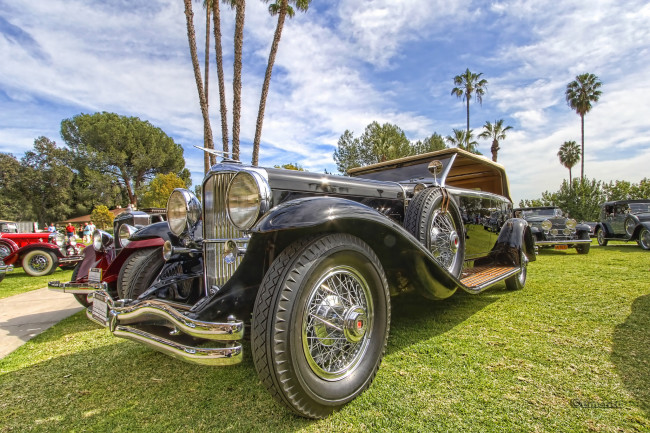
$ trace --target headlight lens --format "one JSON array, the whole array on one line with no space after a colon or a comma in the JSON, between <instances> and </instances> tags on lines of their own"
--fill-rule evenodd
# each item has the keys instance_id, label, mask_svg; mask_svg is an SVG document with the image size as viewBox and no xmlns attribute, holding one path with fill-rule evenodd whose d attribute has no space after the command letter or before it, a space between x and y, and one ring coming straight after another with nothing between
<instances>
[{"instance_id":1,"label":"headlight lens","mask_svg":"<svg viewBox=\"0 0 650 433\"><path fill-rule=\"evenodd\" d=\"M185 189L178 188L173 191L167 203L167 216L170 229L175 235L179 236L184 233L187 228L192 227L201 219L201 204L194 194Z\"/></svg>"},{"instance_id":2,"label":"headlight lens","mask_svg":"<svg viewBox=\"0 0 650 433\"><path fill-rule=\"evenodd\" d=\"M96 251L101 252L106 251L104 250L112 244L113 238L110 234L101 230L96 230L93 234L93 247Z\"/></svg>"},{"instance_id":3,"label":"headlight lens","mask_svg":"<svg viewBox=\"0 0 650 433\"><path fill-rule=\"evenodd\" d=\"M64 235L59 233L59 234L56 235L56 240L55 238L56 243L59 247L63 247L65 244L65 237Z\"/></svg>"},{"instance_id":4,"label":"headlight lens","mask_svg":"<svg viewBox=\"0 0 650 433\"><path fill-rule=\"evenodd\" d=\"M229 186L227 194L227 207L228 215L232 223L240 230L246 230L252 227L260 213L261 201L260 189L257 182L251 174L246 172L239 172L232 180Z\"/></svg>"},{"instance_id":5,"label":"headlight lens","mask_svg":"<svg viewBox=\"0 0 650 433\"><path fill-rule=\"evenodd\" d=\"M547 220L544 220L541 224L542 229L546 231L548 231L552 228L552 224L551 221Z\"/></svg>"},{"instance_id":6,"label":"headlight lens","mask_svg":"<svg viewBox=\"0 0 650 433\"><path fill-rule=\"evenodd\" d=\"M123 224L119 229L118 234L118 240L119 244L123 247L126 247L129 243L129 237L137 231L137 229L136 228L132 226L127 224Z\"/></svg>"},{"instance_id":7,"label":"headlight lens","mask_svg":"<svg viewBox=\"0 0 650 433\"><path fill-rule=\"evenodd\" d=\"M572 230L576 228L577 223L576 220L572 219L568 219L566 222L566 227Z\"/></svg>"}]
</instances>

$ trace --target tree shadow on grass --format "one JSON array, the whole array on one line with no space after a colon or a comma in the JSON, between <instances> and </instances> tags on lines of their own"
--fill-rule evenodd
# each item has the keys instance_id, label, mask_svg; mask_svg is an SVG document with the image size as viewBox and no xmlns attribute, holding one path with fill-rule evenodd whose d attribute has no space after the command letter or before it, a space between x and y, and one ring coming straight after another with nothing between
<instances>
[{"instance_id":1,"label":"tree shadow on grass","mask_svg":"<svg viewBox=\"0 0 650 433\"><path fill-rule=\"evenodd\" d=\"M650 294L637 298L632 304L631 313L624 322L616 326L613 335L613 346L611 358L626 388L635 398L644 412L650 417L650 325L649 321L650 315Z\"/></svg>"}]
</instances>

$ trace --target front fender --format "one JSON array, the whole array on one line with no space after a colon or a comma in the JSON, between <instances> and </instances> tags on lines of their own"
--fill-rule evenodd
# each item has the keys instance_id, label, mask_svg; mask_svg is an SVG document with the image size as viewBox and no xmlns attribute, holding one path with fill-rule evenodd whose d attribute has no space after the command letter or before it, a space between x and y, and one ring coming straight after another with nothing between
<instances>
[{"instance_id":1,"label":"front fender","mask_svg":"<svg viewBox=\"0 0 650 433\"><path fill-rule=\"evenodd\" d=\"M518 218L513 218L506 221L500 232L496 243L489 256L491 260L495 263L511 266L520 266L520 251L524 252L529 261L536 261L535 248L535 244L530 227L524 219Z\"/></svg>"},{"instance_id":2,"label":"front fender","mask_svg":"<svg viewBox=\"0 0 650 433\"><path fill-rule=\"evenodd\" d=\"M155 238L160 238L164 241L169 240L171 236L175 236L169 231L169 226L167 222L163 221L146 226L140 229L131 236L128 240L134 241L138 241Z\"/></svg>"},{"instance_id":3,"label":"front fender","mask_svg":"<svg viewBox=\"0 0 650 433\"><path fill-rule=\"evenodd\" d=\"M348 233L361 239L373 249L379 258L391 282L391 290L393 294L401 290L403 285L400 281L408 280L410 286L424 296L434 299L444 299L452 295L458 287L458 280L439 264L422 244L398 223L370 207L354 201L335 197L308 197L286 202L273 209L262 218L252 230L254 237L274 237L273 243L285 245L303 236L325 233Z\"/></svg>"},{"instance_id":4,"label":"front fender","mask_svg":"<svg viewBox=\"0 0 650 433\"><path fill-rule=\"evenodd\" d=\"M640 231L644 228L650 230L650 221L643 221L645 222L640 222L636 227L631 239L634 240L639 238Z\"/></svg>"}]
</instances>

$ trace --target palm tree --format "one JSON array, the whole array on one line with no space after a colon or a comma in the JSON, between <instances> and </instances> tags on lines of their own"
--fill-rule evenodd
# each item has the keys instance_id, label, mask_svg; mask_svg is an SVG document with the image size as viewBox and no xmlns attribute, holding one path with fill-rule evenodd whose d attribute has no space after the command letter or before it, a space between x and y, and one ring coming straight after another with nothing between
<instances>
[{"instance_id":1,"label":"palm tree","mask_svg":"<svg viewBox=\"0 0 650 433\"><path fill-rule=\"evenodd\" d=\"M278 15L278 20L270 52L261 95L253 147L252 165L258 166L259 151L266 101L268 94L271 79L272 71L285 20L287 15L291 18L295 15L295 11L289 4L289 0L275 0L275 2L269 6L269 13L273 16ZM297 9L304 12L308 9L311 0L290 0L295 4Z\"/></svg>"},{"instance_id":2,"label":"palm tree","mask_svg":"<svg viewBox=\"0 0 650 433\"><path fill-rule=\"evenodd\" d=\"M562 165L569 170L569 185L571 186L572 177L571 170L574 165L581 159L580 148L575 141L565 141L560 148L559 152L557 154Z\"/></svg>"},{"instance_id":3,"label":"palm tree","mask_svg":"<svg viewBox=\"0 0 650 433\"><path fill-rule=\"evenodd\" d=\"M487 120L484 126L484 130L480 135L479 133L479 138L488 139L492 138L492 144L491 148L492 156L492 160L497 163L497 154L500 149L499 142L506 138L505 132L513 128L511 126L503 127L503 121L505 120L501 119L492 124Z\"/></svg>"},{"instance_id":4,"label":"palm tree","mask_svg":"<svg viewBox=\"0 0 650 433\"><path fill-rule=\"evenodd\" d=\"M602 84L596 75L589 73L585 73L577 76L576 79L568 84L565 93L567 104L579 114L581 119L581 138L582 142L581 149L581 179L584 179L584 116L592 109L592 102L597 103L602 92L599 90Z\"/></svg>"},{"instance_id":5,"label":"palm tree","mask_svg":"<svg viewBox=\"0 0 650 433\"><path fill-rule=\"evenodd\" d=\"M243 32L244 28L245 8L245 0L229 0L232 7L236 9L235 39L234 42L234 65L233 88L233 119L232 154L233 159L239 160L239 141L240 129L241 107L241 100L242 80L241 82L242 66Z\"/></svg>"},{"instance_id":6,"label":"palm tree","mask_svg":"<svg viewBox=\"0 0 650 433\"><path fill-rule=\"evenodd\" d=\"M196 41L195 31L193 23L193 13L191 0L184 0L187 30L191 56L199 98L200 105L204 123L204 144L206 148L213 148L212 133L209 117L208 110L207 100L201 76L200 66L198 59ZM205 158L204 161L204 167L207 174L209 167Z\"/></svg>"},{"instance_id":7,"label":"palm tree","mask_svg":"<svg viewBox=\"0 0 650 433\"><path fill-rule=\"evenodd\" d=\"M470 115L469 106L472 95L475 95L476 100L482 105L482 97L487 89L487 80L481 79L482 73L474 74L467 68L463 74L454 77L454 83L457 87L452 88L451 94L463 99L466 101L467 121L467 139L469 139L470 123ZM467 146L469 146L469 142L467 142Z\"/></svg>"},{"instance_id":8,"label":"palm tree","mask_svg":"<svg viewBox=\"0 0 650 433\"><path fill-rule=\"evenodd\" d=\"M225 95L225 90L223 66L223 57L220 24L220 14L219 1L209 0L212 6L212 10L215 44L217 71L219 91L221 121L222 137L222 150L226 155L229 151L227 116L227 107ZM216 160L215 156L211 155L211 161Z\"/></svg>"},{"instance_id":9,"label":"palm tree","mask_svg":"<svg viewBox=\"0 0 650 433\"><path fill-rule=\"evenodd\" d=\"M451 134L444 139L449 143L450 147L456 147L476 154L480 154L476 147L478 143L473 140L473 130L466 131L457 129L453 129L453 137Z\"/></svg>"}]
</instances>

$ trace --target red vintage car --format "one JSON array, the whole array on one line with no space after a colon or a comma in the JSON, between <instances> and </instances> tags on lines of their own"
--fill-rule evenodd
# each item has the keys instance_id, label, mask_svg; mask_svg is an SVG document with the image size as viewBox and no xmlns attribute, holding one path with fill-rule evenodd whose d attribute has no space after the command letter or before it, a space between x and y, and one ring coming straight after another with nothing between
<instances>
[{"instance_id":1,"label":"red vintage car","mask_svg":"<svg viewBox=\"0 0 650 433\"><path fill-rule=\"evenodd\" d=\"M41 233L0 233L0 258L7 265L12 265L16 267L22 267L27 274L33 276L42 276L50 274L59 266L65 269L72 269L84 257L80 254L83 246L78 245L75 240L68 241L63 234L55 234L51 239L46 231Z\"/></svg>"}]
</instances>

